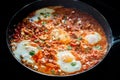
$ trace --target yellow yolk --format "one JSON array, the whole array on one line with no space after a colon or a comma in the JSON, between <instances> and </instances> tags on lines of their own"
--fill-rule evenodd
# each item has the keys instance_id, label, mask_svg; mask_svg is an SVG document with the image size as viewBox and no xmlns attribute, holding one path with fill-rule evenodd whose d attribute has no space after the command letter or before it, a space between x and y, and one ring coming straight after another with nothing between
<instances>
[{"instance_id":1,"label":"yellow yolk","mask_svg":"<svg viewBox=\"0 0 120 80\"><path fill-rule=\"evenodd\" d=\"M70 51L58 51L58 53L57 53L57 58L58 58L57 64L59 65L61 70L65 72L68 72L69 73L75 72L80 70L82 66L81 62L75 59L75 56ZM75 64L74 63L75 63ZM74 65L73 64L74 64Z\"/></svg>"},{"instance_id":2,"label":"yellow yolk","mask_svg":"<svg viewBox=\"0 0 120 80\"><path fill-rule=\"evenodd\" d=\"M53 40L58 40L62 42L63 43L69 43L70 41L70 37L67 32L61 29L54 29L53 31L52 29L51 35Z\"/></svg>"},{"instance_id":3,"label":"yellow yolk","mask_svg":"<svg viewBox=\"0 0 120 80\"><path fill-rule=\"evenodd\" d=\"M63 62L68 63L73 61L73 58L72 57L68 55L64 55L63 57L62 55Z\"/></svg>"}]
</instances>

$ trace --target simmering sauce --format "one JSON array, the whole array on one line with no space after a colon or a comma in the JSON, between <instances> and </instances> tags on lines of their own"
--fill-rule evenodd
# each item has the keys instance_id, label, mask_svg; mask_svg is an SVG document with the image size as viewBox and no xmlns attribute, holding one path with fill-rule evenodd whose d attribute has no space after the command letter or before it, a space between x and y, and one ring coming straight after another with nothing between
<instances>
[{"instance_id":1,"label":"simmering sauce","mask_svg":"<svg viewBox=\"0 0 120 80\"><path fill-rule=\"evenodd\" d=\"M52 75L60 75L60 76L64 75L68 75L78 73L80 73L89 69L96 65L103 58L106 53L108 44L105 33L104 32L100 24L90 15L84 12L82 12L76 9L61 7L63 6L49 6L51 7L47 7L39 9L31 13L20 22L17 24L11 39L11 46L14 56L21 62L28 67L41 73Z\"/></svg>"}]
</instances>

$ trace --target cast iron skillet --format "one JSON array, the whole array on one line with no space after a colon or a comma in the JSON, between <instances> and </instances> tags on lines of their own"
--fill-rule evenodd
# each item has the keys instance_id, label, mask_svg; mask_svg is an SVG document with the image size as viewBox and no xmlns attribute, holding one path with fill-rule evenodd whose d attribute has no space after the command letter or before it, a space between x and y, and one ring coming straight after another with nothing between
<instances>
[{"instance_id":1,"label":"cast iron skillet","mask_svg":"<svg viewBox=\"0 0 120 80\"><path fill-rule=\"evenodd\" d=\"M9 23L6 31L6 38L7 44L12 55L14 56L10 47L10 43L11 35L13 34L15 27L14 25L16 24L24 18L31 12L35 10L43 7L52 6L62 6L70 8L75 8L84 12L86 12L94 17L101 25L107 37L107 40L109 44L108 45L107 52L106 54L102 60L97 64L88 70L87 70L83 72L81 72L83 73L90 70L91 69L92 69L102 61L103 61L104 58L105 58L109 51L112 46L116 43L120 42L120 39L119 38L115 38L112 34L111 28L110 27L107 21L103 15L94 8L80 1L76 0L38 0L36 1L31 3L25 6L19 10L19 11L14 14ZM20 61L17 61L25 67L32 71L37 73L40 74L46 75L49 76L53 76L51 75L50 75L38 72L31 69L22 64ZM79 74L81 74L81 73L77 73L77 74L68 75L67 76L71 76ZM65 74L64 78L66 76L66 75ZM15 59L17 60L16 57Z\"/></svg>"}]
</instances>

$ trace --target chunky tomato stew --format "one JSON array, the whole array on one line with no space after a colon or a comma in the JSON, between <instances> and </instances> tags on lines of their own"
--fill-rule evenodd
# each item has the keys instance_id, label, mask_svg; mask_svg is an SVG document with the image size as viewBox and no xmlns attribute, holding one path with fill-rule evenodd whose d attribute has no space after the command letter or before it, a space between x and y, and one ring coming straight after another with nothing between
<instances>
[{"instance_id":1,"label":"chunky tomato stew","mask_svg":"<svg viewBox=\"0 0 120 80\"><path fill-rule=\"evenodd\" d=\"M13 35L12 34L11 44L10 44L14 55L16 58L26 66L36 71L44 74L55 75L60 75L60 76L73 74L80 73L89 69L96 65L103 58L106 53L108 44L106 36L100 24L90 15L84 12L82 12L76 9L61 7L63 6L50 6L48 7L42 8L35 11L31 13L20 22L17 24Z\"/></svg>"}]
</instances>

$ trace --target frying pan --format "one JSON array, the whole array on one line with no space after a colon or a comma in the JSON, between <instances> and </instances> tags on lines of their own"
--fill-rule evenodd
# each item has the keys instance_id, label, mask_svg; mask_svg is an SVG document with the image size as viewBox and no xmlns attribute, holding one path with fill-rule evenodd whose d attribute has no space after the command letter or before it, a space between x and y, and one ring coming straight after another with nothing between
<instances>
[{"instance_id":1,"label":"frying pan","mask_svg":"<svg viewBox=\"0 0 120 80\"><path fill-rule=\"evenodd\" d=\"M87 13L91 15L99 22L103 29L107 38L108 44L107 52L103 59L101 61L91 68L90 69L83 72L82 73L83 73L89 71L89 70L94 68L95 67L102 61L103 61L103 60L109 52L111 47L116 43L120 42L120 41L119 37L115 38L113 35L109 24L103 15L98 11L94 8L87 4L77 0L38 0L36 1L35 1L25 6L15 13L11 19L8 25L6 32L6 39L8 47L12 55L14 56L11 49L10 45L10 41L11 37L14 32L15 26L13 25L15 25L24 18L31 12L41 8L43 7L52 6L63 6L69 8L75 8L79 10ZM46 75L49 76L53 76L51 75L50 75L38 72L33 70L29 68L24 65L14 57L17 61L25 67L32 71L37 73L40 74ZM76 74L68 75L66 76L71 76L79 74L82 74L80 73L78 73Z\"/></svg>"}]
</instances>

